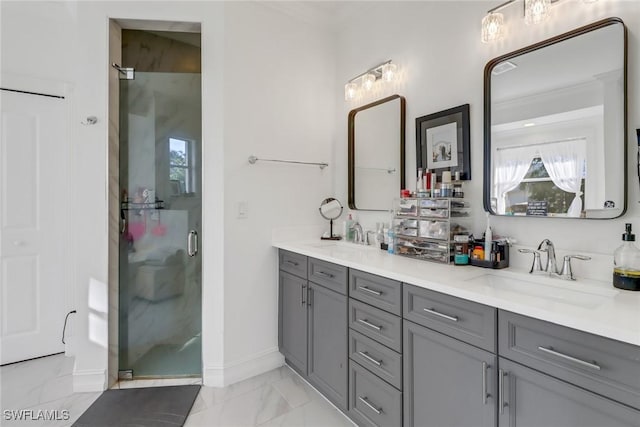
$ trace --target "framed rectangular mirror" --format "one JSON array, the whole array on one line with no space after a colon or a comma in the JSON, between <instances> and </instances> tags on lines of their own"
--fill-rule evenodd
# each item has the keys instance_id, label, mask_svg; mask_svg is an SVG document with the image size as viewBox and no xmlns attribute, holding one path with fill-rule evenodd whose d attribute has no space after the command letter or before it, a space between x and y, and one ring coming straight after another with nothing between
<instances>
[{"instance_id":1,"label":"framed rectangular mirror","mask_svg":"<svg viewBox=\"0 0 640 427\"><path fill-rule=\"evenodd\" d=\"M405 185L405 98L399 95L393 95L350 111L348 117L348 204L351 210L390 211L394 198L399 197L400 191Z\"/></svg>"},{"instance_id":2,"label":"framed rectangular mirror","mask_svg":"<svg viewBox=\"0 0 640 427\"><path fill-rule=\"evenodd\" d=\"M626 145L627 137L627 30L620 18L608 18L491 60L485 67L484 180L484 209L495 215L605 219L619 217L626 211L627 177Z\"/></svg>"}]
</instances>

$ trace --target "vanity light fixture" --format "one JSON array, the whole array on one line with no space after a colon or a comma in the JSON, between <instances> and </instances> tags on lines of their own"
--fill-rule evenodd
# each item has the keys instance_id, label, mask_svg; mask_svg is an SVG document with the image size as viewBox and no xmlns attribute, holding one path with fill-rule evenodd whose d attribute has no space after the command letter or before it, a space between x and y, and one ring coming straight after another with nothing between
<instances>
[{"instance_id":1,"label":"vanity light fixture","mask_svg":"<svg viewBox=\"0 0 640 427\"><path fill-rule=\"evenodd\" d=\"M525 22L527 25L540 23L548 18L551 5L551 0L525 0Z\"/></svg>"},{"instance_id":2,"label":"vanity light fixture","mask_svg":"<svg viewBox=\"0 0 640 427\"><path fill-rule=\"evenodd\" d=\"M505 26L504 15L497 12L517 1L515 0L510 0L488 11L486 16L482 19L481 42L488 43L498 40L504 36L505 32ZM547 19L550 15L550 11L552 4L559 2L561 0L524 0L524 20L527 25L540 23ZM582 0L583 3L592 3L598 0Z\"/></svg>"},{"instance_id":3,"label":"vanity light fixture","mask_svg":"<svg viewBox=\"0 0 640 427\"><path fill-rule=\"evenodd\" d=\"M356 98L359 88L368 91L372 89L377 80L381 79L385 82L391 82L397 78L397 65L388 60L376 66L353 78L346 83L344 88L345 94L345 100L352 100Z\"/></svg>"},{"instance_id":4,"label":"vanity light fixture","mask_svg":"<svg viewBox=\"0 0 640 427\"><path fill-rule=\"evenodd\" d=\"M482 19L482 29L481 40L483 43L487 43L495 41L503 37L504 32L504 15L498 11L515 2L517 0L508 0L508 1L488 11L486 16Z\"/></svg>"},{"instance_id":5,"label":"vanity light fixture","mask_svg":"<svg viewBox=\"0 0 640 427\"><path fill-rule=\"evenodd\" d=\"M366 73L362 78L362 88L368 91L372 89L374 84L376 80L376 75L372 73Z\"/></svg>"},{"instance_id":6,"label":"vanity light fixture","mask_svg":"<svg viewBox=\"0 0 640 427\"><path fill-rule=\"evenodd\" d=\"M505 32L504 27L504 15L498 11L515 2L517 0L509 0L489 10L482 21L481 41L484 43L489 43L502 38Z\"/></svg>"}]
</instances>

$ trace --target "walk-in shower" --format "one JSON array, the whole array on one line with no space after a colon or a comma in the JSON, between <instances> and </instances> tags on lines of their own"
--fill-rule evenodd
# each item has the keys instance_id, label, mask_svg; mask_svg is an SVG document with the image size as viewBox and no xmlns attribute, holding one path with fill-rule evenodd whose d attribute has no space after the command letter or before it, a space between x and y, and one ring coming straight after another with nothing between
<instances>
[{"instance_id":1,"label":"walk-in shower","mask_svg":"<svg viewBox=\"0 0 640 427\"><path fill-rule=\"evenodd\" d=\"M202 183L201 176L201 103L200 34L163 32L122 30L122 63L116 65L120 68L119 137L120 228L119 247L119 374L121 378L144 378L201 376L201 208Z\"/></svg>"}]
</instances>

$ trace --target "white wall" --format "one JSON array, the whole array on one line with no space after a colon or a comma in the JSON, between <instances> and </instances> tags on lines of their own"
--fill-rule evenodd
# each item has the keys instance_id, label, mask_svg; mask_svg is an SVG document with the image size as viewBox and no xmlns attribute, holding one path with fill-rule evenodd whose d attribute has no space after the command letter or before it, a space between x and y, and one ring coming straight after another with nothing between
<instances>
[{"instance_id":1,"label":"white wall","mask_svg":"<svg viewBox=\"0 0 640 427\"><path fill-rule=\"evenodd\" d=\"M347 136L347 115L349 110L372 100L367 98L356 103L343 101L342 86L347 80L383 60L392 59L402 68L402 80L395 89L407 98L407 183L415 182L415 118L466 103L470 103L472 181L465 185L465 195L470 198L475 216L474 232L479 233L484 229L484 214L482 205L483 163L483 72L485 64L492 58L603 18L615 16L622 18L628 28L629 37L628 128L628 175L629 185L627 214L620 219L603 221L494 217L491 222L495 232L516 238L522 245L535 246L544 238L551 238L561 251L590 252L610 255L619 244L625 222L631 222L640 231L638 199L640 191L635 165L636 151L635 128L640 127L640 94L638 76L640 72L639 44L640 30L640 1L604 0L588 4L572 0L565 0L552 7L553 16L542 25L529 27L524 25L521 2L504 9L505 19L511 22L507 37L495 44L481 44L480 39L481 20L489 9L497 5L494 1L369 2L362 5L363 13L352 17L348 26L338 34L338 67L335 94L337 102L337 126L336 153L346 152ZM336 192L342 200L347 198L346 156L338 156ZM380 219L387 219L387 215L358 212L359 219L370 228Z\"/></svg>"},{"instance_id":2,"label":"white wall","mask_svg":"<svg viewBox=\"0 0 640 427\"><path fill-rule=\"evenodd\" d=\"M272 228L286 226L298 226L324 223L318 211L321 200L332 195L331 150L333 139L334 99L331 92L334 85L335 64L332 39L322 30L297 21L277 10L250 2L233 2L225 6L225 176L224 219L225 239L224 247L225 267L225 364L234 366L259 354L267 358L277 356L277 252L271 245ZM330 163L330 167L321 172L320 167L259 162L252 166L247 161L249 155L270 159L284 159ZM248 219L238 219L238 203L247 201ZM235 367L230 374L234 381L247 373Z\"/></svg>"}]
</instances>

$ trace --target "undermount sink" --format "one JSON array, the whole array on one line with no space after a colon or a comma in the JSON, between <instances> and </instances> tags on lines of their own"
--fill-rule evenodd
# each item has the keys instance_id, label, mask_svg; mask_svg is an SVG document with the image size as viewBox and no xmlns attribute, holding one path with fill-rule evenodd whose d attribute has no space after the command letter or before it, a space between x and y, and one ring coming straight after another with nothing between
<instances>
[{"instance_id":1,"label":"undermount sink","mask_svg":"<svg viewBox=\"0 0 640 427\"><path fill-rule=\"evenodd\" d=\"M594 308L605 302L610 298L618 294L617 290L596 286L582 284L578 282L563 282L559 279L537 276L532 276L526 280L515 275L508 275L484 274L467 280L475 285L483 286L503 292L510 292L525 296L537 298L583 308Z\"/></svg>"}]
</instances>

